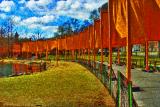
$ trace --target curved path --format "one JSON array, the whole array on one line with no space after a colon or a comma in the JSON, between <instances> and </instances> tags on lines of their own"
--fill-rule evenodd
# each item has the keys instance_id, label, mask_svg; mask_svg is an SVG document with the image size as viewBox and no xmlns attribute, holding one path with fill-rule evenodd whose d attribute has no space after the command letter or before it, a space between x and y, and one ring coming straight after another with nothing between
<instances>
[{"instance_id":1,"label":"curved path","mask_svg":"<svg viewBox=\"0 0 160 107\"><path fill-rule=\"evenodd\" d=\"M136 101L137 102L139 107L160 107L160 73L148 73L144 72L140 69L136 68L138 69L132 69L132 77L133 85L137 86L135 87L140 87L140 90L136 92L133 92L134 97ZM114 64L113 63L113 68L116 72L117 70L121 71L125 76L125 68L127 67L123 66L118 66Z\"/></svg>"}]
</instances>

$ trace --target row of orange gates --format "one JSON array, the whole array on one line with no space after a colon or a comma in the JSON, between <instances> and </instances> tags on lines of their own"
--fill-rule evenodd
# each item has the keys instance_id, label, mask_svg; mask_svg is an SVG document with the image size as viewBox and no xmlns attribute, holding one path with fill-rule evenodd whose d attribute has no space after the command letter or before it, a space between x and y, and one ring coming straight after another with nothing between
<instances>
[{"instance_id":1,"label":"row of orange gates","mask_svg":"<svg viewBox=\"0 0 160 107\"><path fill-rule=\"evenodd\" d=\"M109 48L109 53L113 53L112 52L112 48L115 47L119 48L123 46L127 46L127 68L128 68L127 72L127 77L130 81L131 77L130 75L131 57L131 49L132 45L137 44L144 44L146 48L146 70L148 70L149 69L148 64L148 41L156 41L160 40L160 26L159 28L160 22L159 18L160 16L160 0L109 0L109 8L106 10L101 10L101 12L100 19L95 20L93 25L88 26L88 27L81 32L68 36L65 36L54 39L42 41L39 40L35 41L24 42L23 41L22 46L15 44L12 49L13 49L13 53L20 53L20 51L23 53L35 53L36 56L45 52L46 54L46 59L48 56L48 54L51 50L56 49L57 51L68 50L83 50L91 52L92 50L93 54L95 49L100 49ZM109 58L110 66L112 65L112 54L110 54ZM103 63L103 58L102 61Z\"/></svg>"},{"instance_id":2,"label":"row of orange gates","mask_svg":"<svg viewBox=\"0 0 160 107\"><path fill-rule=\"evenodd\" d=\"M130 80L131 82L131 53L132 45L137 44L144 44L146 49L145 48L146 64L146 70L149 70L148 61L148 41L159 41L160 39L160 19L159 21L160 15L160 0L109 0L109 2L108 9L102 9L101 11L100 18L94 21L94 24L89 26L82 31L69 36L65 36L53 39L43 40L31 41L27 42L23 42L21 46L18 44L13 45L13 53L27 53L27 56L32 53L33 53L37 56L40 54L45 53L46 55L46 59L48 59L48 55L51 51L55 49L56 51L56 55L58 55L60 50L61 51L72 51L72 54L74 51L78 51L79 55L82 53L87 52L89 57L92 53L95 58L96 53L95 49L99 49L103 50L104 48L108 48L109 50L109 67L111 71L112 65L112 48L115 47L119 48L125 46L126 46L126 77L129 83ZM101 67L103 64L103 52L101 52Z\"/></svg>"}]
</instances>

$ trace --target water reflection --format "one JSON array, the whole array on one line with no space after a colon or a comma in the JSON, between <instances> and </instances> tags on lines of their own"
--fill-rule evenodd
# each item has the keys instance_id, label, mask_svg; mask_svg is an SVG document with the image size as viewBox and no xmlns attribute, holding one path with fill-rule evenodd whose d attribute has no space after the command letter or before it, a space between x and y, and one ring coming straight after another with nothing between
<instances>
[{"instance_id":1,"label":"water reflection","mask_svg":"<svg viewBox=\"0 0 160 107\"><path fill-rule=\"evenodd\" d=\"M27 64L13 63L9 63L11 64L0 62L0 77L17 76L15 75L18 75L29 74L37 72L42 72L40 71L46 70L46 64L44 63L35 63Z\"/></svg>"},{"instance_id":2,"label":"water reflection","mask_svg":"<svg viewBox=\"0 0 160 107\"><path fill-rule=\"evenodd\" d=\"M4 77L12 75L12 64L10 64L0 63L0 77Z\"/></svg>"}]
</instances>

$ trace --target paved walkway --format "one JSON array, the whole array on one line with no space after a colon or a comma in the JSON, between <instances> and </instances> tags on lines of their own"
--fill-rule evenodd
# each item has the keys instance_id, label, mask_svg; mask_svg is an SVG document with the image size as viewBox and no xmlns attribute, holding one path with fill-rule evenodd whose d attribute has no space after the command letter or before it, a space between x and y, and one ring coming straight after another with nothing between
<instances>
[{"instance_id":1,"label":"paved walkway","mask_svg":"<svg viewBox=\"0 0 160 107\"><path fill-rule=\"evenodd\" d=\"M144 72L137 68L138 69L132 69L132 80L134 85L135 83L135 85L140 87L141 91L135 92L133 94L135 99L138 104L139 107L160 107L160 73L148 73ZM120 70L125 76L125 70L126 66L118 66L114 64L113 65L113 69L117 71L118 70Z\"/></svg>"}]
</instances>

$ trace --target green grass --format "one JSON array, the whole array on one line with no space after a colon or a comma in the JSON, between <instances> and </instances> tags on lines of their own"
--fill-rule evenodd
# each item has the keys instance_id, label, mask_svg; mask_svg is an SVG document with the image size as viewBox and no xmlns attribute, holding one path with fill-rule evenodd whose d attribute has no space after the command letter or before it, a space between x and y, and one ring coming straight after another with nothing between
<instances>
[{"instance_id":1,"label":"green grass","mask_svg":"<svg viewBox=\"0 0 160 107\"><path fill-rule=\"evenodd\" d=\"M97 106L99 105L104 106L108 106L115 107L114 102L108 92L98 79L85 68L78 64L70 62L60 62L58 68L56 65L55 67L55 62L52 62L48 70L44 72L34 74L15 77L5 78L0 78L0 102L4 103L6 105L27 106L31 106L35 107L37 105L48 106L52 107L57 106L67 106L71 107L82 106L88 105L86 106Z\"/></svg>"}]
</instances>

